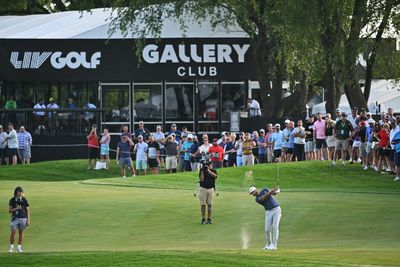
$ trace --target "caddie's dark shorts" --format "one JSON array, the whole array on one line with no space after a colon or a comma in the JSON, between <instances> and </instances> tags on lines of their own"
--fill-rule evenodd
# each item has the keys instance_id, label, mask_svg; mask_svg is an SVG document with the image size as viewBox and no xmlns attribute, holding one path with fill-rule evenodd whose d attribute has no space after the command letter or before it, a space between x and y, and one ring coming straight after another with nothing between
<instances>
[{"instance_id":1,"label":"caddie's dark shorts","mask_svg":"<svg viewBox=\"0 0 400 267\"><path fill-rule=\"evenodd\" d=\"M317 149L326 148L327 146L326 139L316 139L316 147Z\"/></svg>"}]
</instances>

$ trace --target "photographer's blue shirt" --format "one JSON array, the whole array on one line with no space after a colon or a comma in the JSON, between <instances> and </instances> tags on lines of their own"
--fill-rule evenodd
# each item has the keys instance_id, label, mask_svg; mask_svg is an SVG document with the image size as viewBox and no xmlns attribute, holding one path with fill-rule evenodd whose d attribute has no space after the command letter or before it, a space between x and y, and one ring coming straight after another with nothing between
<instances>
[{"instance_id":1,"label":"photographer's blue shirt","mask_svg":"<svg viewBox=\"0 0 400 267\"><path fill-rule=\"evenodd\" d=\"M264 206L265 210L271 210L279 206L278 202L276 201L272 195L270 196L265 200L261 200L261 197L266 194L270 191L268 188L264 188L259 194L260 195L256 196L255 201L261 205Z\"/></svg>"}]
</instances>

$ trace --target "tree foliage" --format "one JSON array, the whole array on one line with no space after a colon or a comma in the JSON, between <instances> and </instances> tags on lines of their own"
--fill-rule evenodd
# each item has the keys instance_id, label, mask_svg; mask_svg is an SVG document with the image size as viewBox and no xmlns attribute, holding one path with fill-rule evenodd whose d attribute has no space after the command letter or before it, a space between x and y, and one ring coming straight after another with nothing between
<instances>
[{"instance_id":1,"label":"tree foliage","mask_svg":"<svg viewBox=\"0 0 400 267\"><path fill-rule=\"evenodd\" d=\"M41 13L68 10L82 10L100 7L111 7L114 11L111 20L110 34L119 30L128 37L133 34L140 37L151 36L156 38L160 36L162 28L166 20L174 20L185 36L189 24L208 22L214 27L222 27L228 30L231 25L239 25L248 35L253 48L265 117L279 117L288 116L304 110L305 104L314 93L317 84L325 88L327 101L326 108L330 113L338 106L341 94L345 93L351 106L366 107L375 65L379 65L379 72L382 76L389 71L382 70L385 66L379 56L382 51L382 37L397 34L400 27L400 0L225 0L200 0L196 1L178 0L46 0L22 0L20 1L7 1L0 9L3 14ZM357 73L357 59L362 51L366 51L367 66L365 72L365 90L361 90ZM285 79L290 82L289 96L282 97L282 83ZM393 60L393 66L397 66L399 61ZM396 59L400 56L396 53L392 58Z\"/></svg>"}]
</instances>

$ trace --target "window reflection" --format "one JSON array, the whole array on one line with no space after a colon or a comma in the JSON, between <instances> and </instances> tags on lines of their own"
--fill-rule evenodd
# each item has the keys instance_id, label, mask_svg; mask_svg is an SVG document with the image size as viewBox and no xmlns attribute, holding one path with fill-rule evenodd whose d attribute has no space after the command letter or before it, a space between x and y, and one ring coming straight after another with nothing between
<instances>
[{"instance_id":1,"label":"window reflection","mask_svg":"<svg viewBox=\"0 0 400 267\"><path fill-rule=\"evenodd\" d=\"M193 84L166 84L165 100L166 118L168 120L193 120Z\"/></svg>"},{"instance_id":2,"label":"window reflection","mask_svg":"<svg viewBox=\"0 0 400 267\"><path fill-rule=\"evenodd\" d=\"M156 121L154 120L160 121L162 117L162 103L161 84L134 84L134 107L135 121Z\"/></svg>"},{"instance_id":3,"label":"window reflection","mask_svg":"<svg viewBox=\"0 0 400 267\"><path fill-rule=\"evenodd\" d=\"M226 121L231 119L230 118L230 112L235 111L245 111L245 85L243 84L231 84L223 83L222 86L222 120Z\"/></svg>"}]
</instances>

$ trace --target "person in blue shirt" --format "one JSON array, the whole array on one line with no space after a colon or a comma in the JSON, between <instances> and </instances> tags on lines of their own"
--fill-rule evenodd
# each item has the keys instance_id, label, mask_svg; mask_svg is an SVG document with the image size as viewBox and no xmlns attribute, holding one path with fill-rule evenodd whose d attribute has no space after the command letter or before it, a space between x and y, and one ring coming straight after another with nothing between
<instances>
[{"instance_id":1,"label":"person in blue shirt","mask_svg":"<svg viewBox=\"0 0 400 267\"><path fill-rule=\"evenodd\" d=\"M400 131L398 131L393 137L391 144L394 145L395 152L394 157L394 161L396 168L396 176L394 180L395 182L400 181ZM397 127L399 127L398 125Z\"/></svg>"},{"instance_id":2,"label":"person in blue shirt","mask_svg":"<svg viewBox=\"0 0 400 267\"><path fill-rule=\"evenodd\" d=\"M280 129L280 124L275 124L275 133L272 134L271 133L269 142L272 143L273 149L273 153L275 161L275 162L279 162L280 161L282 146L284 139L284 135L282 131Z\"/></svg>"},{"instance_id":3,"label":"person in blue shirt","mask_svg":"<svg viewBox=\"0 0 400 267\"><path fill-rule=\"evenodd\" d=\"M255 196L255 201L264 207L265 211L265 227L266 237L267 243L263 249L272 250L276 250L278 246L279 226L280 221L282 214L281 209L279 203L272 197L280 192L279 187L274 188L270 190L271 189L265 188L260 190L255 187L249 187L249 195Z\"/></svg>"},{"instance_id":4,"label":"person in blue shirt","mask_svg":"<svg viewBox=\"0 0 400 267\"><path fill-rule=\"evenodd\" d=\"M193 136L192 134L188 134L187 139L182 145L182 150L184 153L184 171L192 171L191 165L190 162L190 149L193 144Z\"/></svg>"}]
</instances>

